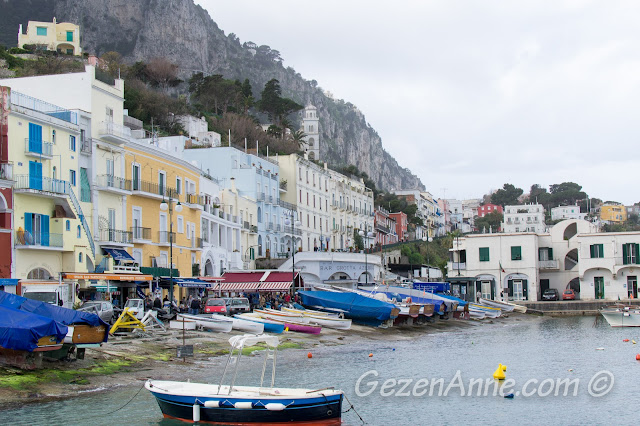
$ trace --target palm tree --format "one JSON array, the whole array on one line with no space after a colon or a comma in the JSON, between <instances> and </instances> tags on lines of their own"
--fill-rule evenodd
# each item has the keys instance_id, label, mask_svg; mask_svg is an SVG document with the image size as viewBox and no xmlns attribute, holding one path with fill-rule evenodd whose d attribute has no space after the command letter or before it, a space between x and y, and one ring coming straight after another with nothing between
<instances>
[{"instance_id":1,"label":"palm tree","mask_svg":"<svg viewBox=\"0 0 640 426\"><path fill-rule=\"evenodd\" d=\"M302 130L298 130L291 133L292 141L298 144L301 150L306 142L305 139L308 135Z\"/></svg>"}]
</instances>

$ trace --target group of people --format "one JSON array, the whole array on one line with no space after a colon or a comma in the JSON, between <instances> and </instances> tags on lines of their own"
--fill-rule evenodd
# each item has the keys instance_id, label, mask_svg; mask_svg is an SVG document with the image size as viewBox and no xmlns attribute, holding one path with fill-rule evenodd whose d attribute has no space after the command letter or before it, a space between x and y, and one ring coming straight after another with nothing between
<instances>
[{"instance_id":1,"label":"group of people","mask_svg":"<svg viewBox=\"0 0 640 426\"><path fill-rule=\"evenodd\" d=\"M279 310L283 306L290 306L294 303L300 303L300 297L297 293L293 296L289 293L266 293L268 294L263 293L259 295L257 303L251 308L267 308Z\"/></svg>"},{"instance_id":2,"label":"group of people","mask_svg":"<svg viewBox=\"0 0 640 426\"><path fill-rule=\"evenodd\" d=\"M202 313L204 306L204 300L206 299L191 295L187 298L182 298L177 305L175 300L171 301L165 295L163 300L158 296L147 295L145 299L145 310L158 309L168 309L173 304L173 308L180 313L188 313L194 315ZM290 306L294 303L300 304L300 297L298 294L292 295L289 293L255 293L250 295L240 294L240 297L246 297L250 300L251 309L262 308L279 309L283 306Z\"/></svg>"}]
</instances>

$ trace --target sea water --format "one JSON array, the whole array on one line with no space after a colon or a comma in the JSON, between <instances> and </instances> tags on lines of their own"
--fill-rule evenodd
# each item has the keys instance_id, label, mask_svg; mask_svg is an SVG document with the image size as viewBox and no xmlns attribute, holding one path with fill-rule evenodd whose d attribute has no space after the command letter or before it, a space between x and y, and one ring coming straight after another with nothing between
<instances>
[{"instance_id":1,"label":"sea water","mask_svg":"<svg viewBox=\"0 0 640 426\"><path fill-rule=\"evenodd\" d=\"M313 358L307 358L307 350L289 350L278 352L278 370L276 386L319 389L331 386L343 390L355 409L342 416L345 425L362 425L356 411L369 425L406 424L565 424L569 425L600 424L637 424L637 398L640 393L640 363L635 358L640 349L632 340L640 342L640 328L611 328L603 321L594 326L594 317L546 318L513 315L508 319L489 324L434 333L412 333L409 340L366 340L339 346L320 346L312 350ZM137 425L182 425L186 423L164 419L152 395L145 389L129 387L113 391L83 395L59 401L27 405L2 411L3 424L111 425L115 423ZM238 379L237 384L253 384L261 377L262 357L243 357L243 370ZM201 365L203 381L218 383L219 369ZM491 377L500 363L506 366L506 381L498 382ZM343 412L351 405L345 399Z\"/></svg>"}]
</instances>

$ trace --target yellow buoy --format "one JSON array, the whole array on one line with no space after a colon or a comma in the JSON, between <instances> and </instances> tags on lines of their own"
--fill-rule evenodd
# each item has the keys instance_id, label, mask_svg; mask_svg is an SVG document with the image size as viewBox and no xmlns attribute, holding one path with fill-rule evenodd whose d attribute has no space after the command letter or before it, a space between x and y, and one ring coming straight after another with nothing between
<instances>
[{"instance_id":1,"label":"yellow buoy","mask_svg":"<svg viewBox=\"0 0 640 426\"><path fill-rule=\"evenodd\" d=\"M632 340L632 343L634 344L638 343L634 340Z\"/></svg>"},{"instance_id":2,"label":"yellow buoy","mask_svg":"<svg viewBox=\"0 0 640 426\"><path fill-rule=\"evenodd\" d=\"M493 378L497 380L504 380L506 377L505 372L507 368L505 365L499 364L498 368L496 370L493 374Z\"/></svg>"}]
</instances>

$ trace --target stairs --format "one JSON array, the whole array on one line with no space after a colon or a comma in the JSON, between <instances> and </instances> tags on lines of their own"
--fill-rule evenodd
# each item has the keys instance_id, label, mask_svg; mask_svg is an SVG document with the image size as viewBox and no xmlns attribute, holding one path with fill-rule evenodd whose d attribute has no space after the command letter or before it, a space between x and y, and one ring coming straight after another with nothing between
<instances>
[{"instance_id":1,"label":"stairs","mask_svg":"<svg viewBox=\"0 0 640 426\"><path fill-rule=\"evenodd\" d=\"M71 201L81 222L84 231L87 237L88 242L92 252L92 256L95 263L95 244L87 222L84 214L77 198L75 194L71 185L67 182L65 182L65 192L68 194Z\"/></svg>"}]
</instances>

